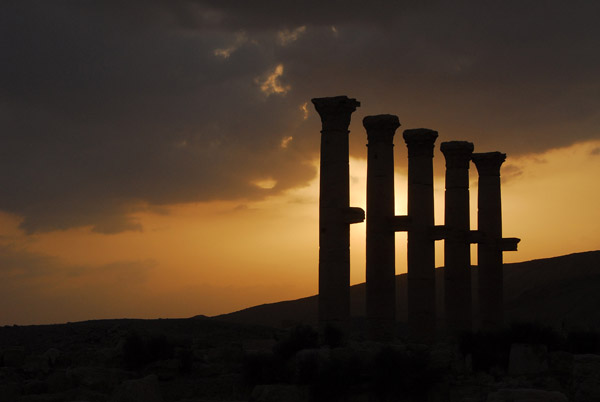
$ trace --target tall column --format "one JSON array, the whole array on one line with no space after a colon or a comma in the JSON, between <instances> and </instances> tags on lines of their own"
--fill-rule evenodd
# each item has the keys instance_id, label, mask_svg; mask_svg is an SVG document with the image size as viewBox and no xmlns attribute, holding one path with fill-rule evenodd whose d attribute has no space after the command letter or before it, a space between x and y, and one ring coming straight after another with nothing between
<instances>
[{"instance_id":1,"label":"tall column","mask_svg":"<svg viewBox=\"0 0 600 402\"><path fill-rule=\"evenodd\" d=\"M345 96L319 98L311 99L321 118L322 123L321 138L319 224L319 324L322 329L328 326L344 329L350 316L350 251L350 224L364 221L364 210L349 207L349 158L348 131L351 115L361 103Z\"/></svg>"},{"instance_id":2,"label":"tall column","mask_svg":"<svg viewBox=\"0 0 600 402\"><path fill-rule=\"evenodd\" d=\"M435 339L435 255L433 231L434 227L433 159L434 144L438 134L435 130L424 129L404 130L403 136L408 148L408 216L411 222L408 234L407 254L408 260L408 324L411 338L417 341L430 342Z\"/></svg>"},{"instance_id":3,"label":"tall column","mask_svg":"<svg viewBox=\"0 0 600 402\"><path fill-rule=\"evenodd\" d=\"M444 279L445 287L444 298L446 327L449 333L453 334L472 329L471 274L470 243L469 171L470 162L474 147L472 143L464 141L442 142L440 148L446 159L445 194L445 219L444 266Z\"/></svg>"},{"instance_id":4,"label":"tall column","mask_svg":"<svg viewBox=\"0 0 600 402\"><path fill-rule=\"evenodd\" d=\"M494 330L502 327L504 318L503 299L503 257L501 244L502 240L501 186L500 175L500 167L506 158L506 154L498 152L490 152L486 153L473 153L472 158L479 173L478 196L478 230L481 238L478 244L478 285L479 307L479 320L481 329L488 330Z\"/></svg>"},{"instance_id":5,"label":"tall column","mask_svg":"<svg viewBox=\"0 0 600 402\"><path fill-rule=\"evenodd\" d=\"M393 138L396 130L400 125L398 117L393 115L366 116L363 120L363 124L367 132L368 144L367 189L366 252L366 311L369 330L369 337L374 340L383 341L393 340L395 332L396 283L395 274L395 231L392 225L395 213L394 194L394 167Z\"/></svg>"}]
</instances>

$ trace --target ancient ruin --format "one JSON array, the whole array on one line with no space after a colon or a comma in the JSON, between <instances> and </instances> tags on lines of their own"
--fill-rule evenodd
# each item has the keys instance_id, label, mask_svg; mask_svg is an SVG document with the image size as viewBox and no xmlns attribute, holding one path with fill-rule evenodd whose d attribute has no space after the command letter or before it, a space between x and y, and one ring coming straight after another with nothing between
<instances>
[{"instance_id":1,"label":"ancient ruin","mask_svg":"<svg viewBox=\"0 0 600 402\"><path fill-rule=\"evenodd\" d=\"M434 339L436 326L435 291L434 206L433 173L433 155L434 143L438 136L438 132L427 129L412 129L404 131L403 136L408 148L408 215L410 219L410 226L408 232L407 252L408 282L408 324L411 338L418 339L428 342Z\"/></svg>"},{"instance_id":2,"label":"ancient ruin","mask_svg":"<svg viewBox=\"0 0 600 402\"><path fill-rule=\"evenodd\" d=\"M408 149L408 216L395 216L394 169L393 137L400 124L397 115L376 115L363 118L368 140L366 259L366 309L369 338L380 341L392 340L395 336L396 310L395 231L407 231L408 321L409 336L414 340L427 343L436 339L435 240L444 240L444 288L445 324L448 335L473 328L470 243L478 243L479 286L479 325L484 329L497 329L503 325L503 272L502 251L516 250L519 238L502 238L500 185L500 167L506 156L499 152L473 154L474 144L464 141L451 141L440 144L446 161L445 222L441 227L434 224L433 151L438 132L425 128L404 130L403 137ZM322 329L328 326L344 329L349 318L349 275L350 271L349 242L350 224L364 221L364 210L349 206L349 157L348 140L350 116L361 103L345 96L312 99L322 121L319 230L319 323ZM478 201L478 231L470 230L469 179L469 166L472 159L479 173Z\"/></svg>"},{"instance_id":3,"label":"ancient ruin","mask_svg":"<svg viewBox=\"0 0 600 402\"><path fill-rule=\"evenodd\" d=\"M360 102L344 96L311 99L321 118L322 125L321 136L319 227L319 323L322 328L328 326L344 328L350 316L350 297L349 293L350 281L350 224L364 221L364 211L359 208L350 208L349 203L349 150L348 139L351 114L360 106Z\"/></svg>"},{"instance_id":4,"label":"ancient ruin","mask_svg":"<svg viewBox=\"0 0 600 402\"><path fill-rule=\"evenodd\" d=\"M472 329L471 292L470 223L469 192L469 166L474 147L472 143L464 141L442 142L440 148L445 157L446 164L445 187L445 207L444 266L444 289L445 323L450 333Z\"/></svg>"},{"instance_id":5,"label":"ancient ruin","mask_svg":"<svg viewBox=\"0 0 600 402\"><path fill-rule=\"evenodd\" d=\"M516 251L519 238L502 238L501 191L500 168L506 158L506 154L498 152L490 152L488 153L473 153L472 159L479 173L478 190L478 230L480 237L478 244L478 286L479 306L478 319L480 328L486 330L492 330L501 328L504 322L503 303L503 251Z\"/></svg>"},{"instance_id":6,"label":"ancient ruin","mask_svg":"<svg viewBox=\"0 0 600 402\"><path fill-rule=\"evenodd\" d=\"M367 194L366 263L366 308L370 339L385 340L393 339L394 334L396 314L395 309L396 304L395 257L395 236L394 217L395 213L394 194L394 171L393 138L396 130L400 125L398 117L391 115L376 115L363 118L363 124L367 132L368 144Z\"/></svg>"}]
</instances>

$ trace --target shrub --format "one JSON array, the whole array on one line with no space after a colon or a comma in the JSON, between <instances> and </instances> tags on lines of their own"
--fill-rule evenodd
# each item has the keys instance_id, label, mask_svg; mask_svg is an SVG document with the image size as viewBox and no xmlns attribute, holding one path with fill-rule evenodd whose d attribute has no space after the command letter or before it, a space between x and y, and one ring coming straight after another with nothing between
<instances>
[{"instance_id":1,"label":"shrub","mask_svg":"<svg viewBox=\"0 0 600 402\"><path fill-rule=\"evenodd\" d=\"M330 359L320 359L317 362L317 369L310 378L308 377L309 383L308 383L313 401L333 401L346 400L351 395L357 394L365 384L365 379L362 375L364 371L364 364L356 354L349 350L345 350L340 353L332 353Z\"/></svg>"},{"instance_id":2,"label":"shrub","mask_svg":"<svg viewBox=\"0 0 600 402\"><path fill-rule=\"evenodd\" d=\"M567 350L572 353L577 354L600 354L600 333L589 330L578 330L569 332L566 340Z\"/></svg>"},{"instance_id":3,"label":"shrub","mask_svg":"<svg viewBox=\"0 0 600 402\"><path fill-rule=\"evenodd\" d=\"M508 337L506 331L499 331L495 332L485 331L479 332L464 332L459 338L459 349L464 356L471 354L472 358L472 363L474 371L481 371L490 372L491 368L498 367L507 370L510 350L511 341Z\"/></svg>"},{"instance_id":4,"label":"shrub","mask_svg":"<svg viewBox=\"0 0 600 402\"><path fill-rule=\"evenodd\" d=\"M342 331L338 328L328 325L323 329L323 344L332 348L341 347L343 344L344 339L344 335Z\"/></svg>"},{"instance_id":5,"label":"shrub","mask_svg":"<svg viewBox=\"0 0 600 402\"><path fill-rule=\"evenodd\" d=\"M157 336L149 338L143 338L136 332L132 332L126 336L121 350L124 364L128 369L139 369L152 362L173 357L173 346L169 343L164 335Z\"/></svg>"},{"instance_id":6,"label":"shrub","mask_svg":"<svg viewBox=\"0 0 600 402\"><path fill-rule=\"evenodd\" d=\"M514 323L508 328L496 331L463 332L459 337L459 348L463 355L472 354L473 370L489 372L492 368L497 367L507 371L511 344L516 343L520 343L546 345L549 350L559 350L564 348L564 339L554 328L537 323Z\"/></svg>"},{"instance_id":7,"label":"shrub","mask_svg":"<svg viewBox=\"0 0 600 402\"><path fill-rule=\"evenodd\" d=\"M546 345L550 351L560 349L564 346L564 339L553 327L537 323L513 323L508 330L507 336L511 343L522 343Z\"/></svg>"},{"instance_id":8,"label":"shrub","mask_svg":"<svg viewBox=\"0 0 600 402\"><path fill-rule=\"evenodd\" d=\"M260 384L266 384L288 382L291 377L289 371L281 357L271 353L262 353L258 354L251 354L244 356L242 364L242 373L245 384L251 387Z\"/></svg>"},{"instance_id":9,"label":"shrub","mask_svg":"<svg viewBox=\"0 0 600 402\"><path fill-rule=\"evenodd\" d=\"M299 325L292 329L289 334L275 345L274 350L275 354L282 358L283 360L287 360L295 355L299 350L318 347L318 333L311 326L305 325Z\"/></svg>"},{"instance_id":10,"label":"shrub","mask_svg":"<svg viewBox=\"0 0 600 402\"><path fill-rule=\"evenodd\" d=\"M371 382L371 393L384 400L390 399L395 400L400 394L415 400L420 400L426 397L428 391L434 385L441 380L442 374L440 370L431 367L429 355L427 351L400 351L389 347L385 347L375 356Z\"/></svg>"}]
</instances>

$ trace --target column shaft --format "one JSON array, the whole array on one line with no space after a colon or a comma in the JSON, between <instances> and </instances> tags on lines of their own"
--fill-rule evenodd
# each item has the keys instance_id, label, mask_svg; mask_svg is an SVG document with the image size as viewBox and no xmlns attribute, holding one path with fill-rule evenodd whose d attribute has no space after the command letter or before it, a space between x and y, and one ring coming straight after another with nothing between
<instances>
[{"instance_id":1,"label":"column shaft","mask_svg":"<svg viewBox=\"0 0 600 402\"><path fill-rule=\"evenodd\" d=\"M404 130L403 136L408 147L408 215L411 221L410 229L408 233L407 255L408 265L408 324L411 338L417 341L430 342L435 339L435 252L432 232L434 225L433 161L433 153L434 143L438 135L435 131L424 129Z\"/></svg>"},{"instance_id":2,"label":"column shaft","mask_svg":"<svg viewBox=\"0 0 600 402\"><path fill-rule=\"evenodd\" d=\"M479 314L480 328L484 330L495 330L502 327L504 318L503 295L503 254L501 246L502 232L501 191L500 168L506 157L504 153L496 152L473 154L473 160L479 173L478 196L478 230L481 234L482 239L478 246L478 280Z\"/></svg>"},{"instance_id":3,"label":"column shaft","mask_svg":"<svg viewBox=\"0 0 600 402\"><path fill-rule=\"evenodd\" d=\"M350 316L350 298L349 294L350 278L350 224L364 220L364 211L362 217L351 216L353 211L349 206L349 167L348 130L351 114L361 103L344 96L311 99L321 118L322 123L321 140L319 220L319 322L321 327L334 326L343 330Z\"/></svg>"},{"instance_id":4,"label":"column shaft","mask_svg":"<svg viewBox=\"0 0 600 402\"><path fill-rule=\"evenodd\" d=\"M390 115L367 116L362 122L367 131L368 141L367 194L366 249L366 310L369 329L369 337L374 340L387 341L394 338L395 332L396 284L395 273L395 232L392 226L392 221L395 215L394 194L394 167L393 138L395 131L400 125L397 116Z\"/></svg>"},{"instance_id":5,"label":"column shaft","mask_svg":"<svg viewBox=\"0 0 600 402\"><path fill-rule=\"evenodd\" d=\"M446 329L452 334L472 329L472 307L470 246L469 165L473 148L473 143L462 141L443 142L440 147L446 159L445 196L445 223L446 235L444 245L444 300Z\"/></svg>"}]
</instances>

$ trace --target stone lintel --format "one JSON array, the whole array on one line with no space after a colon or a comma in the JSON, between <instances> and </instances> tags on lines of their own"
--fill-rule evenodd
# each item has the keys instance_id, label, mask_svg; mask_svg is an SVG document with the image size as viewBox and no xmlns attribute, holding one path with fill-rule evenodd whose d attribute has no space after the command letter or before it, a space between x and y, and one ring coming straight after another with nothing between
<instances>
[{"instance_id":1,"label":"stone lintel","mask_svg":"<svg viewBox=\"0 0 600 402\"><path fill-rule=\"evenodd\" d=\"M469 235L469 242L474 244L481 243L482 241L483 236L482 233L478 230L470 230Z\"/></svg>"},{"instance_id":2,"label":"stone lintel","mask_svg":"<svg viewBox=\"0 0 600 402\"><path fill-rule=\"evenodd\" d=\"M500 176L500 168L503 163L506 159L506 154L496 151L495 152L479 153L472 153L472 160L476 166L480 176Z\"/></svg>"},{"instance_id":3,"label":"stone lintel","mask_svg":"<svg viewBox=\"0 0 600 402\"><path fill-rule=\"evenodd\" d=\"M321 118L323 130L347 130L350 123L351 114L360 106L360 102L353 98L349 98L346 96L337 96L333 97L314 98L311 100L315 107Z\"/></svg>"},{"instance_id":4,"label":"stone lintel","mask_svg":"<svg viewBox=\"0 0 600 402\"><path fill-rule=\"evenodd\" d=\"M473 241L474 237L473 232L475 231L454 228L443 225L435 226L432 237L433 237L433 240L446 240L450 239L454 241L460 241L466 243L477 243L480 241Z\"/></svg>"},{"instance_id":5,"label":"stone lintel","mask_svg":"<svg viewBox=\"0 0 600 402\"><path fill-rule=\"evenodd\" d=\"M395 216L391 218L391 225L392 231L396 232L409 231L411 227L412 220L411 217L407 216L408 215L405 215L401 216Z\"/></svg>"},{"instance_id":6,"label":"stone lintel","mask_svg":"<svg viewBox=\"0 0 600 402\"><path fill-rule=\"evenodd\" d=\"M437 139L438 135L437 131L424 128L420 128L416 129L408 129L403 132L403 137L408 148L408 154L409 158L415 156L422 156L433 157L433 152L435 140Z\"/></svg>"},{"instance_id":7,"label":"stone lintel","mask_svg":"<svg viewBox=\"0 0 600 402\"><path fill-rule=\"evenodd\" d=\"M349 207L346 209L344 209L343 214L343 218L344 222L351 224L364 222L365 218L365 212L362 208L356 207Z\"/></svg>"},{"instance_id":8,"label":"stone lintel","mask_svg":"<svg viewBox=\"0 0 600 402\"><path fill-rule=\"evenodd\" d=\"M446 160L446 168L469 168L469 165L474 148L473 143L465 141L451 141L447 142L441 142L440 149L444 155Z\"/></svg>"},{"instance_id":9,"label":"stone lintel","mask_svg":"<svg viewBox=\"0 0 600 402\"><path fill-rule=\"evenodd\" d=\"M479 231L471 231L470 242L485 245L490 245L502 251L518 251L518 244L521 239L519 238L505 238L497 239L489 238Z\"/></svg>"},{"instance_id":10,"label":"stone lintel","mask_svg":"<svg viewBox=\"0 0 600 402\"><path fill-rule=\"evenodd\" d=\"M502 251L517 251L518 243L519 243L521 239L517 238L502 238L501 241L501 247Z\"/></svg>"},{"instance_id":11,"label":"stone lintel","mask_svg":"<svg viewBox=\"0 0 600 402\"><path fill-rule=\"evenodd\" d=\"M380 114L382 115L366 116L363 120L363 125L367 132L368 142L372 144L380 142L393 145L393 137L397 128L401 125L397 116L388 114Z\"/></svg>"},{"instance_id":12,"label":"stone lintel","mask_svg":"<svg viewBox=\"0 0 600 402\"><path fill-rule=\"evenodd\" d=\"M447 238L448 236L448 228L444 225L436 225L431 228L431 239L434 240L443 240Z\"/></svg>"}]
</instances>

